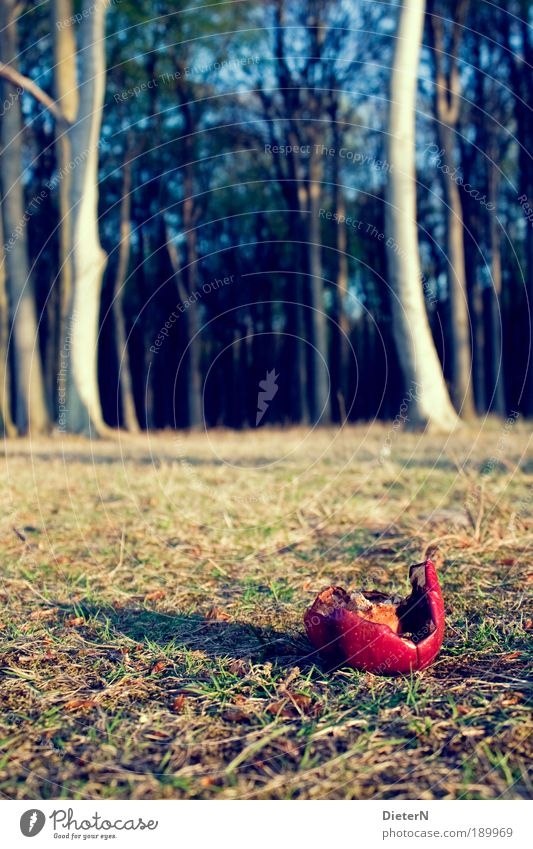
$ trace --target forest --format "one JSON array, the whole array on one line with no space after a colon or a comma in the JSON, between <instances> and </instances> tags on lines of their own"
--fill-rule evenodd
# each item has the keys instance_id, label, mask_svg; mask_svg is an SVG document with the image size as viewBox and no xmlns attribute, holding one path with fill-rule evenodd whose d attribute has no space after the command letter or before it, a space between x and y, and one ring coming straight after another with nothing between
<instances>
[{"instance_id":1,"label":"forest","mask_svg":"<svg viewBox=\"0 0 533 849\"><path fill-rule=\"evenodd\" d=\"M9 847L42 831L40 840L119 838L123 827L98 830L84 816L126 822L122 800L146 820L159 822L158 845L172 845L191 807L154 806L162 800L357 800L355 837L368 849L389 842L413 811L429 811L431 828L449 841L525 847L526 818L497 800L531 800L533 751L531 680L533 501L533 153L533 0L0 0L0 575L0 800L15 801L4 823ZM227 822L233 847L328 843L354 831L353 807L333 823L306 807L259 829ZM206 840L221 841L219 815L201 823ZM55 830L53 810L87 824Z\"/></svg>"},{"instance_id":2,"label":"forest","mask_svg":"<svg viewBox=\"0 0 533 849\"><path fill-rule=\"evenodd\" d=\"M0 421L5 435L51 432L104 434L117 427L133 432L147 429L257 426L258 387L273 399L258 425L323 424L394 418L404 405L409 423L449 429L480 416L533 415L531 340L533 291L533 178L531 96L533 60L531 0L390 3L340 0L191 3L102 0L2 1L0 29L1 131L0 308Z\"/></svg>"}]
</instances>

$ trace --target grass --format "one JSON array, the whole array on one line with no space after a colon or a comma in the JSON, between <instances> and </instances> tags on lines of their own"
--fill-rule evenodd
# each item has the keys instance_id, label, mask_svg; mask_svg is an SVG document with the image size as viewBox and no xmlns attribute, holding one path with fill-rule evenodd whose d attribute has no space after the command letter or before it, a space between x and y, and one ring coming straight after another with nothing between
<instances>
[{"instance_id":1,"label":"grass","mask_svg":"<svg viewBox=\"0 0 533 849\"><path fill-rule=\"evenodd\" d=\"M0 793L6 798L273 798L486 799L531 797L530 637L533 624L527 607L533 576L530 557L533 534L532 462L527 428L518 422L510 433L495 421L452 438L401 433L379 425L306 433L302 430L150 436L91 444L78 439L18 440L6 444L1 510L0 667ZM441 575L447 610L447 631L442 652L432 668L409 677L383 678L346 669L327 674L309 647L301 618L317 591L328 584L406 589L407 564L419 561L427 545L438 540L446 559ZM383 444L391 445L390 456L382 457Z\"/></svg>"}]
</instances>

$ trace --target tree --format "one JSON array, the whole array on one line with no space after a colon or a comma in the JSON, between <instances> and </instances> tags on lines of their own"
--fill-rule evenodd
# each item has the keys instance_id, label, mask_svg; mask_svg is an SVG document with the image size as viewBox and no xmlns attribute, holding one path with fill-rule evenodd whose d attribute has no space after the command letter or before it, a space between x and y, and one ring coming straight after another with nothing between
<instances>
[{"instance_id":1,"label":"tree","mask_svg":"<svg viewBox=\"0 0 533 849\"><path fill-rule=\"evenodd\" d=\"M105 83L105 22L108 0L83 0L78 33L79 38L76 62L72 61L71 47L63 45L61 71L67 78L56 85L66 99L77 86L78 96L75 120L69 121L59 104L31 80L4 63L0 63L0 75L11 82L18 84L48 108L62 127L68 141L64 148L72 157L57 174L59 185L67 173L71 175L68 202L62 201L63 219L68 226L68 250L66 260L72 261L72 290L70 294L62 350L66 373L66 399L64 419L60 418L60 426L73 433L104 433L106 429L102 416L97 375L97 350L101 285L107 258L100 244L98 229L98 155ZM20 318L22 347L30 358L37 336L29 296L24 294L25 287L20 285L22 274L18 270L17 277L21 295L19 302ZM66 14L66 18L56 18L55 23L58 29L74 27L71 0L64 0L54 5L55 16ZM39 370L36 366L28 375L36 386L43 383ZM17 163L13 166L5 164L6 176L21 173ZM19 245L18 253L23 270L27 265L26 254ZM34 405L34 417L42 418L43 401ZM9 1L8 21L12 18L13 1ZM14 31L8 27L4 31L4 45L8 34ZM23 375L22 386L29 385ZM10 225L14 217L8 211ZM38 388L33 388L33 394L39 395Z\"/></svg>"},{"instance_id":2,"label":"tree","mask_svg":"<svg viewBox=\"0 0 533 849\"><path fill-rule=\"evenodd\" d=\"M4 246L4 238L2 222L2 216L0 215L0 338L0 434L7 436L15 436L16 430L11 416L10 401L10 386L8 356L9 316L9 309L6 285Z\"/></svg>"},{"instance_id":3,"label":"tree","mask_svg":"<svg viewBox=\"0 0 533 849\"><path fill-rule=\"evenodd\" d=\"M118 360L119 364L119 381L120 405L124 426L130 433L138 433L140 429L136 411L133 390L128 343L123 305L125 287L130 260L131 246L131 200L132 178L132 160L134 153L129 139L123 166L122 185L120 207L120 239L118 251L118 265L114 283L113 312Z\"/></svg>"},{"instance_id":4,"label":"tree","mask_svg":"<svg viewBox=\"0 0 533 849\"><path fill-rule=\"evenodd\" d=\"M388 158L390 169L386 192L386 224L389 277L392 293L392 311L394 336L407 389L410 393L410 418L413 423L450 431L459 423L447 391L428 321L422 288L416 217L415 135L415 112L418 66L426 0L404 0L401 7L391 79L388 136Z\"/></svg>"},{"instance_id":5,"label":"tree","mask_svg":"<svg viewBox=\"0 0 533 849\"><path fill-rule=\"evenodd\" d=\"M440 149L441 166L440 171L445 207L450 315L449 332L451 341L452 377L452 395L455 407L465 418L472 418L475 413L472 376L472 359L465 264L463 216L458 184L452 175L456 172L456 129L459 118L461 98L461 88L458 61L458 54L469 0L454 0L452 10L448 2L442 8L437 0L431 0L428 7L430 39L435 70L434 96L437 136ZM449 13L452 20L448 27L444 24ZM450 30L446 44L446 29Z\"/></svg>"},{"instance_id":6,"label":"tree","mask_svg":"<svg viewBox=\"0 0 533 849\"><path fill-rule=\"evenodd\" d=\"M2 213L6 241L4 251L13 327L16 406L15 422L19 433L42 433L48 429L48 416L45 400L42 367L39 349L37 319L34 295L29 270L26 226L30 212L25 209L22 180L22 126L20 96L17 84L8 78L4 78L2 89L4 102L10 102L10 107L4 110L1 125L2 154L0 158L0 165L3 193ZM17 65L16 0L6 0L0 6L0 58L8 67L8 72L17 76ZM40 198L32 198L32 204L39 204Z\"/></svg>"},{"instance_id":7,"label":"tree","mask_svg":"<svg viewBox=\"0 0 533 849\"><path fill-rule=\"evenodd\" d=\"M97 373L99 318L101 286L107 258L101 246L98 228L98 155L105 86L105 22L108 0L83 0L78 33L78 79L79 101L75 120L67 128L74 164L69 203L71 217L70 250L73 266L73 284L65 331L65 342L69 334L71 342L68 361L66 426L68 431L76 433L105 432L101 409ZM76 80L71 78L68 85L76 87Z\"/></svg>"},{"instance_id":8,"label":"tree","mask_svg":"<svg viewBox=\"0 0 533 849\"><path fill-rule=\"evenodd\" d=\"M531 141L533 134L533 112L530 104L531 90L531 69L533 65L533 38L531 20L533 5L532 0L516 0L510 4L506 3L503 10L502 25L502 40L505 47L504 56L509 65L512 91L514 97L515 137L518 147L518 173L519 197L526 202L528 208L533 207L533 157L531 151ZM533 239L529 230L526 230L525 243L525 290L528 320L527 370L523 385L524 408L527 415L533 415L533 356L532 352L533 318Z\"/></svg>"}]
</instances>

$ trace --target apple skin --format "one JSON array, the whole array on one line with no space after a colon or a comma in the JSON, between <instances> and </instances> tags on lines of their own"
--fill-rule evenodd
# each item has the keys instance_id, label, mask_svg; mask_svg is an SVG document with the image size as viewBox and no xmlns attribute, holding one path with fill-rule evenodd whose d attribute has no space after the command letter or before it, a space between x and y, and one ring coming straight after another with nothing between
<instances>
[{"instance_id":1,"label":"apple skin","mask_svg":"<svg viewBox=\"0 0 533 849\"><path fill-rule=\"evenodd\" d=\"M434 630L416 643L393 632L390 626L369 621L357 613L342 607L337 607L327 614L320 613L322 591L304 616L304 622L309 639L313 646L330 665L341 666L346 665L359 670L384 675L404 674L423 669L430 665L436 657L442 645L445 626L445 615L443 599L434 562L428 556L424 563L424 586L418 586L419 596L424 598L428 605ZM337 586L333 591L349 600L348 594Z\"/></svg>"}]
</instances>

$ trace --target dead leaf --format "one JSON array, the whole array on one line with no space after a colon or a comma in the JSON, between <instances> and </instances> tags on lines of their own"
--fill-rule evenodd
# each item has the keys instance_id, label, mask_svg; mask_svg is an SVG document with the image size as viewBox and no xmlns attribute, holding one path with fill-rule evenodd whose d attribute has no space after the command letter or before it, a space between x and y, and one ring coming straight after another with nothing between
<instances>
[{"instance_id":1,"label":"dead leaf","mask_svg":"<svg viewBox=\"0 0 533 849\"><path fill-rule=\"evenodd\" d=\"M71 711L81 709L92 709L98 706L97 701L92 700L73 699L75 700L71 700L64 705L65 709Z\"/></svg>"},{"instance_id":2,"label":"dead leaf","mask_svg":"<svg viewBox=\"0 0 533 849\"><path fill-rule=\"evenodd\" d=\"M175 698L172 704L172 710L177 713L182 713L185 703L185 696L182 694Z\"/></svg>"},{"instance_id":3,"label":"dead leaf","mask_svg":"<svg viewBox=\"0 0 533 849\"><path fill-rule=\"evenodd\" d=\"M293 741L286 738L283 738L277 741L277 747L284 753L288 755L293 758L299 759L300 755L300 751L299 748Z\"/></svg>"},{"instance_id":4,"label":"dead leaf","mask_svg":"<svg viewBox=\"0 0 533 849\"><path fill-rule=\"evenodd\" d=\"M271 703L266 709L268 713L285 718L292 718L298 713L286 698L282 700Z\"/></svg>"},{"instance_id":5,"label":"dead leaf","mask_svg":"<svg viewBox=\"0 0 533 849\"><path fill-rule=\"evenodd\" d=\"M164 598L166 594L164 590L157 590L147 594L144 598L145 602L154 601L160 600Z\"/></svg>"},{"instance_id":6,"label":"dead leaf","mask_svg":"<svg viewBox=\"0 0 533 849\"><path fill-rule=\"evenodd\" d=\"M166 661L160 661L156 663L155 663L153 667L151 668L150 673L151 674L156 674L161 671L165 669L168 665Z\"/></svg>"},{"instance_id":7,"label":"dead leaf","mask_svg":"<svg viewBox=\"0 0 533 849\"><path fill-rule=\"evenodd\" d=\"M247 676L249 669L248 664L244 661L239 659L235 659L229 662L229 669L232 674L240 678L243 678Z\"/></svg>"},{"instance_id":8,"label":"dead leaf","mask_svg":"<svg viewBox=\"0 0 533 849\"><path fill-rule=\"evenodd\" d=\"M510 691L502 695L501 702L501 706L512 706L518 704L524 698L524 694L520 692L516 691L517 692Z\"/></svg>"},{"instance_id":9,"label":"dead leaf","mask_svg":"<svg viewBox=\"0 0 533 849\"><path fill-rule=\"evenodd\" d=\"M227 721L236 723L245 722L249 721L250 718L248 714L243 711L236 708L229 708L222 713L222 718Z\"/></svg>"},{"instance_id":10,"label":"dead leaf","mask_svg":"<svg viewBox=\"0 0 533 849\"><path fill-rule=\"evenodd\" d=\"M212 606L206 615L206 619L216 621L231 621L231 616L220 608L215 606Z\"/></svg>"},{"instance_id":11,"label":"dead leaf","mask_svg":"<svg viewBox=\"0 0 533 849\"><path fill-rule=\"evenodd\" d=\"M84 617L80 616L81 617L74 617L65 621L65 625L68 627L73 627L81 625L85 623L85 621Z\"/></svg>"},{"instance_id":12,"label":"dead leaf","mask_svg":"<svg viewBox=\"0 0 533 849\"><path fill-rule=\"evenodd\" d=\"M30 620L44 620L54 618L58 612L58 608L47 608L33 611L30 615Z\"/></svg>"}]
</instances>

